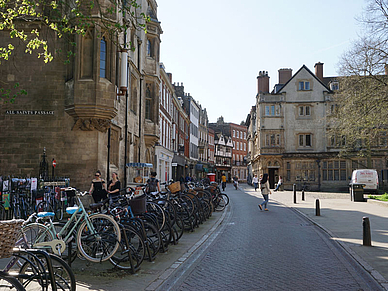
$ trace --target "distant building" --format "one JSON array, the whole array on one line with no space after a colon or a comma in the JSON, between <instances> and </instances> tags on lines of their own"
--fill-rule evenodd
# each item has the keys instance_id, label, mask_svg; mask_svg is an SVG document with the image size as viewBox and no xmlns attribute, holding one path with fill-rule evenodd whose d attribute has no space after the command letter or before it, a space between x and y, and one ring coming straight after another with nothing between
<instances>
[{"instance_id":1,"label":"distant building","mask_svg":"<svg viewBox=\"0 0 388 291\"><path fill-rule=\"evenodd\" d=\"M292 189L292 185L296 183L298 190L307 185L311 190L347 190L349 177L354 169L366 167L365 158L355 156L351 158L342 158L337 155L341 150L341 143L329 136L328 131L331 112L335 106L332 100L332 96L338 85L336 78L323 78L323 63L316 63L314 75L304 64L294 75L291 69L279 69L279 84L275 85L273 91L269 91L269 77L267 72L261 70L257 78L258 86L255 109L251 110L248 119L248 152L250 166L253 174L268 173L271 187L275 186L279 176L283 176L283 181L285 189ZM387 151L376 148L372 155L373 166L380 174L386 167L387 161L386 157Z\"/></svg>"},{"instance_id":2,"label":"distant building","mask_svg":"<svg viewBox=\"0 0 388 291\"><path fill-rule=\"evenodd\" d=\"M240 125L232 123L228 123L224 122L222 115L217 121L217 123L209 123L209 128L213 129L215 133L215 138L220 140L222 136L225 143L227 144L230 140L232 143L232 148L230 164L230 169L225 169L230 177L237 176L241 182L247 182L247 159L246 161L247 154L247 127L244 125ZM215 154L216 158L216 166L217 164L217 145ZM217 170L220 170L219 166L217 166Z\"/></svg>"}]
</instances>

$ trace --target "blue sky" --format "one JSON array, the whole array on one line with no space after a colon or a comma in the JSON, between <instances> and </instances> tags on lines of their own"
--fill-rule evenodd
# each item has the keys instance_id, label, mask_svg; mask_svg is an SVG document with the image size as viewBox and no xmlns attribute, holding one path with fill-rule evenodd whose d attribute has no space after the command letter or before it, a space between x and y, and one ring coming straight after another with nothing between
<instances>
[{"instance_id":1,"label":"blue sky","mask_svg":"<svg viewBox=\"0 0 388 291\"><path fill-rule=\"evenodd\" d=\"M190 94L207 110L210 122L214 122L222 115L226 122L239 123L244 120L255 102L257 87L256 77L259 71L268 71L270 78L270 89L278 82L278 69L283 68L292 68L294 73L304 64L314 73L314 64L320 61L324 64L324 76L337 76L339 58L351 45L361 31L361 25L354 19L361 14L366 4L365 0L328 0L324 1L310 0L242 0L238 1L224 0L158 0L158 17L163 30L161 48L161 61L165 65L166 71L172 73L173 82L183 82L186 92Z\"/></svg>"}]
</instances>

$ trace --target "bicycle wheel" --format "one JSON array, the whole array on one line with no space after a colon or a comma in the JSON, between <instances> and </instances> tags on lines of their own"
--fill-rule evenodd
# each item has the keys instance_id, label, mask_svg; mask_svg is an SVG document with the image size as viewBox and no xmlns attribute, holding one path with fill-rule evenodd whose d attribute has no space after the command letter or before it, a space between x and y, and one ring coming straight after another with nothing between
<instances>
[{"instance_id":1,"label":"bicycle wheel","mask_svg":"<svg viewBox=\"0 0 388 291\"><path fill-rule=\"evenodd\" d=\"M123 225L121 228L122 235L119 247L115 254L109 259L112 264L120 269L137 271L144 259L146 252L145 246L142 238L132 227Z\"/></svg>"},{"instance_id":2,"label":"bicycle wheel","mask_svg":"<svg viewBox=\"0 0 388 291\"><path fill-rule=\"evenodd\" d=\"M215 210L218 211L223 211L225 208L227 204L228 199L226 195L222 194L219 194L217 198L216 199L216 205Z\"/></svg>"},{"instance_id":3,"label":"bicycle wheel","mask_svg":"<svg viewBox=\"0 0 388 291\"><path fill-rule=\"evenodd\" d=\"M162 243L162 238L160 232L157 227L156 227L152 224L146 221L143 221L144 229L145 233L147 237L147 242L151 252L150 254L152 261L156 256L157 254L160 250Z\"/></svg>"},{"instance_id":4,"label":"bicycle wheel","mask_svg":"<svg viewBox=\"0 0 388 291\"><path fill-rule=\"evenodd\" d=\"M87 220L83 221L77 232L77 239L76 241L81 255L91 262L98 262L105 261L112 257L118 249L121 236L119 226L113 218L104 214L97 214L90 216ZM88 225L88 221L94 227L94 231L91 230Z\"/></svg>"},{"instance_id":5,"label":"bicycle wheel","mask_svg":"<svg viewBox=\"0 0 388 291\"><path fill-rule=\"evenodd\" d=\"M49 254L51 261L54 274L55 282L57 290L70 291L76 291L76 282L75 277L73 272L67 263L63 260L57 256L53 254ZM34 258L29 262L24 263L19 272L20 275L27 275L32 273L34 268L31 266L34 264L34 260L39 259L44 267L46 272L45 276L48 280L48 290L52 290L52 288L49 274L48 273L47 263L45 257L41 255L36 254ZM28 284L27 289L29 291L37 290L37 291L42 289L41 283L33 281Z\"/></svg>"},{"instance_id":6,"label":"bicycle wheel","mask_svg":"<svg viewBox=\"0 0 388 291\"><path fill-rule=\"evenodd\" d=\"M14 277L3 272L0 272L0 291L7 291L12 290L21 291L25 291L25 289L21 283Z\"/></svg>"},{"instance_id":7,"label":"bicycle wheel","mask_svg":"<svg viewBox=\"0 0 388 291\"><path fill-rule=\"evenodd\" d=\"M18 239L19 244L18 246L23 248L25 249L34 248L34 244L39 242L43 242L52 241L54 238L52 234L47 227L41 224L37 223L32 223L22 227L21 233Z\"/></svg>"},{"instance_id":8,"label":"bicycle wheel","mask_svg":"<svg viewBox=\"0 0 388 291\"><path fill-rule=\"evenodd\" d=\"M225 205L226 207L229 203L229 198L226 194L222 193L219 195L221 195L226 204Z\"/></svg>"}]
</instances>

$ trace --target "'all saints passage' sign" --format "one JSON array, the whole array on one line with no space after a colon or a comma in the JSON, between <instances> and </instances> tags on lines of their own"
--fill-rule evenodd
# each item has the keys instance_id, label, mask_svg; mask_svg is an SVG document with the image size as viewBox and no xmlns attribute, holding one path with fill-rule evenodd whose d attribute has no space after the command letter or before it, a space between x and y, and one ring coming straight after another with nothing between
<instances>
[{"instance_id":1,"label":"'all saints passage' sign","mask_svg":"<svg viewBox=\"0 0 388 291\"><path fill-rule=\"evenodd\" d=\"M54 111L36 110L6 110L6 114L9 115L54 115Z\"/></svg>"}]
</instances>

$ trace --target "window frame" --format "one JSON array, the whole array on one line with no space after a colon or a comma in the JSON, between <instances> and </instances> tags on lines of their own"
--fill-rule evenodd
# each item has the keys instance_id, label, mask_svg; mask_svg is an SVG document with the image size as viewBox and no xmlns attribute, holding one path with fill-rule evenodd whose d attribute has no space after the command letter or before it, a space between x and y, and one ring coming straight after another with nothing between
<instances>
[{"instance_id":1,"label":"window frame","mask_svg":"<svg viewBox=\"0 0 388 291\"><path fill-rule=\"evenodd\" d=\"M103 36L100 41L100 63L99 67L100 73L100 78L107 78L107 59L108 53L107 55L108 48L108 44L105 38L105 36Z\"/></svg>"},{"instance_id":2,"label":"window frame","mask_svg":"<svg viewBox=\"0 0 388 291\"><path fill-rule=\"evenodd\" d=\"M313 148L313 137L312 133L301 133L299 134L298 135L298 147L301 148Z\"/></svg>"},{"instance_id":3,"label":"window frame","mask_svg":"<svg viewBox=\"0 0 388 291\"><path fill-rule=\"evenodd\" d=\"M308 81L302 80L298 82L298 91L309 91L311 90L310 81Z\"/></svg>"}]
</instances>

